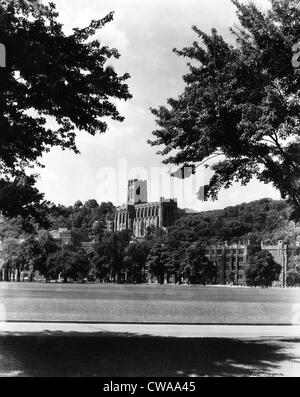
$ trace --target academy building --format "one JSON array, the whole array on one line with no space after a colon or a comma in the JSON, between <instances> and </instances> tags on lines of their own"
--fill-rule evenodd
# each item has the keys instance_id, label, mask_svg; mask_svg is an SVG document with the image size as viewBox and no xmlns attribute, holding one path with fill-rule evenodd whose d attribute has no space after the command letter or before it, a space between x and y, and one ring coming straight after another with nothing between
<instances>
[{"instance_id":1,"label":"academy building","mask_svg":"<svg viewBox=\"0 0 300 397\"><path fill-rule=\"evenodd\" d=\"M128 196L127 203L117 208L114 220L109 224L109 229L115 231L132 230L134 236L138 238L143 238L145 235L149 227L154 228L167 228L173 226L178 217L178 213L177 200L160 198L159 202L148 203L147 194L147 181L143 181L135 179L128 182Z\"/></svg>"}]
</instances>

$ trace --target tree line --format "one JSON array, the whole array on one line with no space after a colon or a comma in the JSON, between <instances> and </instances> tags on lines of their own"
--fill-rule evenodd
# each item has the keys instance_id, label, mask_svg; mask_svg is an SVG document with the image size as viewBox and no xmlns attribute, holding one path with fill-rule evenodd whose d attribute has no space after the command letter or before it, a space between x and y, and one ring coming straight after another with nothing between
<instances>
[{"instance_id":1,"label":"tree line","mask_svg":"<svg viewBox=\"0 0 300 397\"><path fill-rule=\"evenodd\" d=\"M134 240L130 230L126 230L119 232L106 232L97 239L94 243L84 247L79 243L63 245L52 238L50 234L45 232L39 236L28 236L22 239L8 238L2 243L2 257L1 280L20 282L24 272L30 275L30 281L34 281L34 275L37 270L43 277L44 281L81 282L88 281L108 283L135 283L156 282L160 284L164 283L214 285L218 282L219 266L205 255L205 248L202 241L191 243L184 241L178 241L175 234L171 231L167 233L163 230L149 230L144 240ZM245 272L244 283L251 286L271 286L274 281L278 281L282 269L280 265L275 262L271 254L265 251L261 251L252 255L249 265ZM298 263L295 258L296 263L290 277L296 282L295 274L299 269ZM226 276L227 282L232 284L231 273L229 270Z\"/></svg>"},{"instance_id":2,"label":"tree line","mask_svg":"<svg viewBox=\"0 0 300 397\"><path fill-rule=\"evenodd\" d=\"M106 221L114 217L115 208L112 203L100 203L93 199L83 203L78 200L71 206L53 205L49 207L45 218L50 226L44 230L40 224L34 222L29 230L21 216L13 218L0 217L0 237L2 241L4 262L2 266L5 270L2 275L3 279L20 278L21 271L38 270L47 279L81 280L86 279L107 282L129 282L136 283L145 282L149 274L160 283L163 282L214 283L219 279L218 269L208 262L204 254L204 246L219 243L224 244L225 240L229 243L241 242L259 245L261 240L271 243L277 243L279 237L288 242L294 242L299 234L299 226L295 223L288 228L290 207L286 202L264 199L219 210L186 215L183 210L179 210L179 219L167 233L162 230L148 230L144 242L132 240L131 232L113 233L106 233ZM65 228L72 232L73 246L60 247L49 235L49 230ZM289 285L299 284L299 267L296 259L291 259L289 266L288 279ZM225 275L226 282L231 283L235 282L234 271ZM89 248L83 249L80 242L92 242Z\"/></svg>"}]
</instances>

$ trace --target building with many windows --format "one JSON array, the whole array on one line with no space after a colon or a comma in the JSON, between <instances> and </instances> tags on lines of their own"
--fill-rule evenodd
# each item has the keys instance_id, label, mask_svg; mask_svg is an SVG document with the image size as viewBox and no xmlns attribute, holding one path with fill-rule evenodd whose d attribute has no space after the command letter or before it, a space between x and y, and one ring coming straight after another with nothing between
<instances>
[{"instance_id":1,"label":"building with many windows","mask_svg":"<svg viewBox=\"0 0 300 397\"><path fill-rule=\"evenodd\" d=\"M256 254L261 250L265 250L271 253L274 258L274 260L282 266L282 272L277 285L285 287L289 262L292 257L300 254L300 247L296 244L289 244L279 241L278 244L272 245L268 245L262 242L260 245L253 245L249 243L230 244L224 243L203 246L206 257L217 267L217 278L216 283L219 285L225 285L229 284L238 285L245 285L245 271L251 262L249 260L251 255ZM158 283L158 278L149 272L148 275L148 283ZM165 280L171 283L175 282L175 276L165 274ZM182 278L181 283L186 281Z\"/></svg>"},{"instance_id":2,"label":"building with many windows","mask_svg":"<svg viewBox=\"0 0 300 397\"><path fill-rule=\"evenodd\" d=\"M167 228L173 226L178 216L177 199L167 199L162 198L157 202L148 203L147 198L147 181L140 181L135 179L128 182L128 200L126 204L117 208L115 215L114 221L109 223L109 229L115 231L132 230L134 236L138 238L144 238L148 228Z\"/></svg>"},{"instance_id":3,"label":"building with many windows","mask_svg":"<svg viewBox=\"0 0 300 397\"><path fill-rule=\"evenodd\" d=\"M218 277L217 284L226 284L231 282L237 285L243 284L244 278L245 270L248 264L249 245L245 244L234 244L230 245L226 244L213 245L205 247L205 254L211 261L215 263L218 269Z\"/></svg>"},{"instance_id":4,"label":"building with many windows","mask_svg":"<svg viewBox=\"0 0 300 397\"><path fill-rule=\"evenodd\" d=\"M243 285L245 282L244 277L246 268L249 264L249 256L256 252L256 253L260 250L265 250L271 253L274 258L274 260L282 266L282 271L279 282L280 285L285 286L289 260L294 256L299 255L300 249L298 245L294 244L287 244L279 240L277 244L273 245L265 244L263 241L260 246L256 246L249 244L234 244L230 245L226 244L214 245L205 247L205 255L218 266L218 284L226 284L231 281L237 285Z\"/></svg>"}]
</instances>

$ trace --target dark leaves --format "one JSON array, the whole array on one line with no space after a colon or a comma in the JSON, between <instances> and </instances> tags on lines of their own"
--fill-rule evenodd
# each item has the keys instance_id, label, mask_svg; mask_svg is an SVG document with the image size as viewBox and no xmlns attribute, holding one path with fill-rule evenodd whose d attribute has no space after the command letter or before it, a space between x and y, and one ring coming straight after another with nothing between
<instances>
[{"instance_id":1,"label":"dark leaves","mask_svg":"<svg viewBox=\"0 0 300 397\"><path fill-rule=\"evenodd\" d=\"M287 6L285 2L273 1L271 10L263 12L252 3L244 3L234 0L240 25L231 30L236 39L236 46L232 47L213 29L211 36L194 26L193 29L199 38L199 42L194 42L192 46L174 51L179 55L193 60L189 65L189 73L183 77L186 85L183 93L176 99L168 98L168 107L163 106L152 110L158 127L153 133L155 139L148 142L153 146L160 146L158 153L164 157L163 162L179 165L190 163L206 164L209 159L221 154L225 160L208 164L214 173L204 197L216 199L221 188L229 188L236 180L246 185L254 176L266 183L271 183L282 192L283 197L288 197L296 208L300 203L300 191L294 182L299 173L299 163L295 162L290 153L290 143L296 142L300 132L300 102L299 98L300 78L300 69L292 68L292 47L300 38L300 22L299 11Z\"/></svg>"},{"instance_id":2,"label":"dark leaves","mask_svg":"<svg viewBox=\"0 0 300 397\"><path fill-rule=\"evenodd\" d=\"M125 81L130 75L119 76L111 67L106 67L106 63L110 58L119 56L117 50L103 46L96 40L92 41L88 40L97 30L113 19L113 12L100 20L94 20L86 29L75 29L73 34L66 36L63 32L61 24L57 21L57 14L53 5L46 7L39 7L37 1L23 1L6 2L0 11L0 42L4 43L7 49L7 67L0 70L0 164L2 172L13 175L36 162L43 153L53 146L58 146L78 152L75 143L75 129L82 130L93 135L100 132L105 132L107 127L105 118L110 117L121 122L123 118L119 113L115 105L111 102L112 97L127 100L131 98Z\"/></svg>"}]
</instances>

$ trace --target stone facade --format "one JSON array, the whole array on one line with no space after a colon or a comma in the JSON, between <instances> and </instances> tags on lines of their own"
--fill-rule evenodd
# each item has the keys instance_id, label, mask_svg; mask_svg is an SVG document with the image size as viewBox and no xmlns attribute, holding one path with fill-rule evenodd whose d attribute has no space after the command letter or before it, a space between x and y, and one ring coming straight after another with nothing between
<instances>
[{"instance_id":1,"label":"stone facade","mask_svg":"<svg viewBox=\"0 0 300 397\"><path fill-rule=\"evenodd\" d=\"M134 236L138 238L143 238L145 235L148 228L167 228L173 226L177 218L178 214L177 201L174 199L167 199L161 198L159 202L149 203L147 201L147 185L146 181L131 180L128 184L128 203L117 208L113 224L107 226L115 231L132 230Z\"/></svg>"},{"instance_id":2,"label":"stone facade","mask_svg":"<svg viewBox=\"0 0 300 397\"><path fill-rule=\"evenodd\" d=\"M249 246L246 244L234 244L232 245L222 244L205 247L205 255L213 262L217 265L218 271L217 283L223 285L228 283L227 275L230 274L232 275L232 282L237 285L243 284L244 280L244 276L245 270L248 264L248 256Z\"/></svg>"},{"instance_id":3,"label":"stone facade","mask_svg":"<svg viewBox=\"0 0 300 397\"><path fill-rule=\"evenodd\" d=\"M282 272L279 281L279 285L286 286L286 276L288 268L288 261L294 256L299 255L300 249L298 245L289 245L281 241L279 241L277 245L269 245L262 243L259 248L249 244L235 244L231 245L223 244L205 247L205 255L218 266L218 284L225 284L228 282L227 277L228 273L232 273L234 280L234 284L239 285L244 285L244 276L246 268L249 264L249 257L250 251L256 248L256 252L260 249L270 252L274 258L274 260L282 266Z\"/></svg>"},{"instance_id":4,"label":"stone facade","mask_svg":"<svg viewBox=\"0 0 300 397\"><path fill-rule=\"evenodd\" d=\"M245 285L245 271L249 264L249 256L256 252L256 254L261 250L265 250L271 253L274 258L274 260L282 266L282 272L278 282L273 285L286 287L286 275L288 268L288 262L292 257L300 254L300 247L296 244L287 244L280 241L275 245L267 245L262 242L261 245L256 246L249 244L231 244L223 243L212 245L203 246L206 257L212 261L217 266L217 279L216 281L218 285L234 284L235 285ZM165 283L175 283L175 275L164 275ZM157 283L158 281L157 277L150 273L148 273L148 283ZM186 282L182 277L181 282Z\"/></svg>"}]
</instances>

